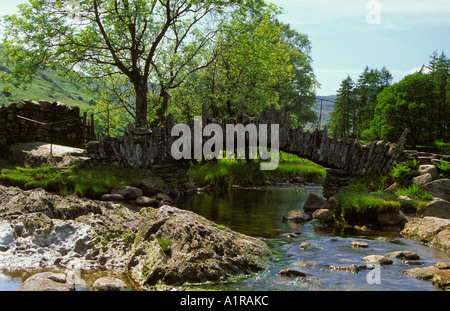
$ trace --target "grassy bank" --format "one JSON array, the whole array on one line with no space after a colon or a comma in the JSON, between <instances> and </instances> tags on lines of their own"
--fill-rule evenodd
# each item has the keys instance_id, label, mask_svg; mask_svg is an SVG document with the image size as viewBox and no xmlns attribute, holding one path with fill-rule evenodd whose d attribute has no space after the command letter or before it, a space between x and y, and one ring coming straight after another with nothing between
<instances>
[{"instance_id":1,"label":"grassy bank","mask_svg":"<svg viewBox=\"0 0 450 311\"><path fill-rule=\"evenodd\" d=\"M373 222L379 213L386 212L397 212L400 210L404 212L421 213L424 206L432 199L431 195L425 192L422 188L411 183L412 178L418 175L417 171L420 163L413 161L408 161L397 165L390 170L389 174L373 176L359 176L346 188L338 192L335 196L337 204L337 208L335 211L335 217L347 223L354 224L364 224ZM395 183L397 185L396 189L389 193L385 192L387 188Z\"/></svg>"},{"instance_id":2,"label":"grassy bank","mask_svg":"<svg viewBox=\"0 0 450 311\"><path fill-rule=\"evenodd\" d=\"M123 168L112 166L86 167L81 168L75 165L67 169L63 169L49 166L37 168L26 168L2 169L0 177L0 181L6 184L19 187L25 190L37 188L43 188L61 195L78 194L83 196L96 198L105 193L109 192L112 187L124 185L136 186L139 181L147 176L142 171L128 168Z\"/></svg>"},{"instance_id":3,"label":"grassy bank","mask_svg":"<svg viewBox=\"0 0 450 311\"><path fill-rule=\"evenodd\" d=\"M245 187L265 185L268 180L281 180L296 177L300 177L306 182L322 183L326 174L326 169L308 160L302 159L294 155L284 153L280 153L280 161L277 169L265 171L261 170L260 163L256 161L247 162L243 160L232 160L224 159L213 162L197 163L192 165L189 172L189 177L197 186L202 187L207 186L214 190L224 189L228 189L235 185L245 186Z\"/></svg>"}]
</instances>

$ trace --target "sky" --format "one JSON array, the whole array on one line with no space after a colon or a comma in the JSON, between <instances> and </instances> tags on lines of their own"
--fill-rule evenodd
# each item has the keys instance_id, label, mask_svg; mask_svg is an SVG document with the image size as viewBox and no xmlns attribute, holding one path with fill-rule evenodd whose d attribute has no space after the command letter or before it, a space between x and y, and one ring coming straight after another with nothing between
<instances>
[{"instance_id":1,"label":"sky","mask_svg":"<svg viewBox=\"0 0 450 311\"><path fill-rule=\"evenodd\" d=\"M394 82L400 81L405 75L413 73L425 65L429 64L430 56L436 49L440 54L443 50L450 57L450 0L339 0L269 0L273 3L283 8L283 12L278 19L290 24L292 28L301 33L308 35L312 45L313 68L321 87L318 91L318 95L329 95L336 94L340 84L349 74L355 83L359 76L366 66L380 69L384 66L393 74Z\"/></svg>"},{"instance_id":2,"label":"sky","mask_svg":"<svg viewBox=\"0 0 450 311\"><path fill-rule=\"evenodd\" d=\"M349 74L355 82L366 66L380 69L384 66L394 75L394 82L400 81L405 75L410 74L429 63L430 56L436 49L440 54L443 50L450 57L450 0L266 0L282 8L282 13L278 16L282 22L290 24L292 28L301 33L308 35L312 45L313 69L321 86L316 93L323 96L336 94L340 84ZM0 15L11 14L15 13L18 4L28 2L25 0L0 0Z\"/></svg>"}]
</instances>

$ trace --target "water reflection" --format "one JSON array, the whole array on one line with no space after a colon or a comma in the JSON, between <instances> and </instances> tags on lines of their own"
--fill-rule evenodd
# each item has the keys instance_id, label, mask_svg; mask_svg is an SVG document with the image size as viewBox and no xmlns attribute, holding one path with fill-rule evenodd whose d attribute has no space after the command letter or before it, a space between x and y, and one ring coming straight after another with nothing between
<instances>
[{"instance_id":1,"label":"water reflection","mask_svg":"<svg viewBox=\"0 0 450 311\"><path fill-rule=\"evenodd\" d=\"M205 217L210 220L227 226L231 229L248 235L260 237L271 237L286 232L295 232L298 226L282 222L283 216L293 209L301 209L305 202L309 193L313 192L321 194L322 189L317 187L306 190L302 189L283 188L268 190L239 190L221 193L207 193L191 197L177 204L178 207L192 211Z\"/></svg>"},{"instance_id":2,"label":"water reflection","mask_svg":"<svg viewBox=\"0 0 450 311\"><path fill-rule=\"evenodd\" d=\"M367 277L370 269L355 273L327 269L331 266L364 265L363 257L375 254L383 255L389 252L401 250L410 250L422 257L418 264L428 266L440 261L449 262L447 253L422 245L414 241L403 238L397 233L389 232L364 232L353 230L344 230L314 225L310 223L297 224L283 221L283 215L294 209L301 209L310 191L321 195L322 188L283 188L268 191L260 190L246 190L223 193L208 193L191 197L177 205L181 208L190 210L219 224L226 225L231 229L249 235L263 238L277 258L269 268L254 276L241 279L232 283L209 286L205 289L232 290L360 290L373 291L398 290L436 290L431 282L415 279L405 275L401 272L412 267L403 261L394 259L394 264L380 269L380 284L368 284ZM286 268L299 270L308 276L298 278L288 278L276 275L281 270ZM369 244L368 248L352 247L351 242L356 240ZM303 250L300 246L302 242L308 242L311 246Z\"/></svg>"}]
</instances>

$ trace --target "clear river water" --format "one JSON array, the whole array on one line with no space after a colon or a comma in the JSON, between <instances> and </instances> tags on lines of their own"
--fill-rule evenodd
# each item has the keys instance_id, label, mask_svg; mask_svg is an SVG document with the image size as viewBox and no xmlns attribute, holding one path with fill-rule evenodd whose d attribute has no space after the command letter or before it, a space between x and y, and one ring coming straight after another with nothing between
<instances>
[{"instance_id":1,"label":"clear river water","mask_svg":"<svg viewBox=\"0 0 450 311\"><path fill-rule=\"evenodd\" d=\"M367 232L337 229L314 224L310 222L299 224L283 221L283 216L292 210L301 209L310 191L321 194L321 187L307 186L303 187L276 188L268 190L235 190L223 193L207 193L195 195L175 204L179 208L187 209L238 232L259 238L266 242L276 258L267 269L258 273L237 279L225 284L195 286L191 289L205 290L288 291L404 291L438 291L430 282L413 278L402 274L404 270L421 266L429 266L439 262L450 263L448 254L402 237L399 233L385 232ZM363 257L375 254L383 255L387 253L402 250L411 250L422 258L413 265L395 258L392 265L378 267L372 270L362 270L357 273L330 269L326 267L335 266L364 265ZM20 277L0 273L0 291L15 291L23 281ZM307 275L303 277L287 277L276 274L283 269L294 269ZM352 240L368 243L369 248L357 248L351 245ZM310 242L310 247L305 249L299 248L302 242ZM77 286L77 290L87 290L82 286Z\"/></svg>"},{"instance_id":2,"label":"clear river water","mask_svg":"<svg viewBox=\"0 0 450 311\"><path fill-rule=\"evenodd\" d=\"M320 291L334 290L345 291L429 291L438 290L430 282L409 277L402 273L403 270L424 266L429 266L439 262L450 262L448 253L431 248L392 232L364 232L353 230L341 230L308 223L298 224L283 221L283 216L292 210L301 209L310 191L322 194L322 189L317 187L294 188L290 187L267 190L239 190L223 193L207 193L194 196L178 204L178 207L192 211L220 224L228 226L232 230L263 239L268 244L275 256L275 260L267 270L231 283L204 287L206 289L231 290L254 290L269 291L273 290ZM421 259L410 263L394 258L392 265L378 267L378 270L362 270L356 273L326 268L334 266L364 265L363 257L374 254L385 255L387 252L409 250L418 254ZM306 277L291 278L277 275L282 269L293 269L305 273ZM358 248L351 245L352 240L368 243L369 248ZM304 249L300 248L301 242L309 242L311 247Z\"/></svg>"}]
</instances>

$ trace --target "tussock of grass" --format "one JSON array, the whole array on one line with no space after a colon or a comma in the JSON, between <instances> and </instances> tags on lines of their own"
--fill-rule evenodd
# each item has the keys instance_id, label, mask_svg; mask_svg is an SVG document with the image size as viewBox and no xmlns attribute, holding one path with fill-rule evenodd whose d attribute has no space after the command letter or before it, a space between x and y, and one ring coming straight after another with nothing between
<instances>
[{"instance_id":1,"label":"tussock of grass","mask_svg":"<svg viewBox=\"0 0 450 311\"><path fill-rule=\"evenodd\" d=\"M429 201L433 199L433 196L429 194L422 189L416 185L412 185L406 188L401 188L396 191L395 195L399 197L400 196L405 196L411 199L416 200L425 201Z\"/></svg>"},{"instance_id":2,"label":"tussock of grass","mask_svg":"<svg viewBox=\"0 0 450 311\"><path fill-rule=\"evenodd\" d=\"M401 203L394 197L388 194L382 192L364 193L357 193L349 191L341 191L335 196L338 204L340 216L349 222L368 223L372 222L377 215L382 212L395 212L401 209Z\"/></svg>"},{"instance_id":3,"label":"tussock of grass","mask_svg":"<svg viewBox=\"0 0 450 311\"><path fill-rule=\"evenodd\" d=\"M189 174L190 178L197 186L202 187L208 186L212 189L229 189L232 185L251 186L261 186L265 184L266 180L271 179L275 180L296 177L301 177L307 182L322 183L326 174L326 169L308 160L302 159L297 156L281 153L280 161L277 169L265 171L261 170L260 163L256 161L247 162L243 160L233 160L225 159L214 162L208 162L201 164L192 165Z\"/></svg>"},{"instance_id":4,"label":"tussock of grass","mask_svg":"<svg viewBox=\"0 0 450 311\"><path fill-rule=\"evenodd\" d=\"M146 177L141 171L129 168L122 168L111 166L90 167L80 168L77 166L73 166L67 169L63 169L55 167L47 166L38 168L26 168L6 169L2 170L2 174L0 176L0 180L10 185L17 186L25 190L37 188L43 188L61 195L73 194L77 194L89 197L96 197L102 194L109 192L112 187L124 185L136 186L139 181Z\"/></svg>"}]
</instances>

